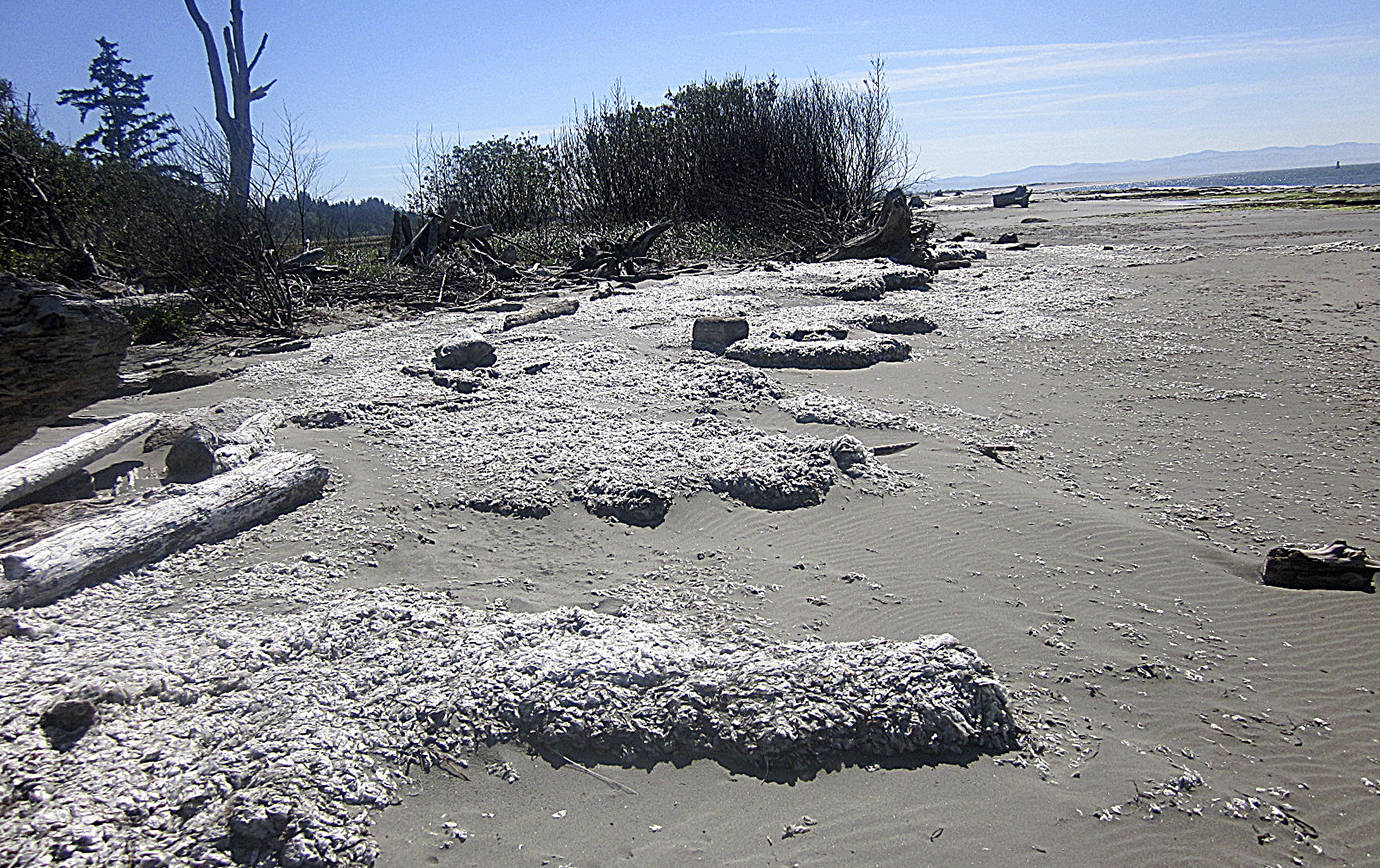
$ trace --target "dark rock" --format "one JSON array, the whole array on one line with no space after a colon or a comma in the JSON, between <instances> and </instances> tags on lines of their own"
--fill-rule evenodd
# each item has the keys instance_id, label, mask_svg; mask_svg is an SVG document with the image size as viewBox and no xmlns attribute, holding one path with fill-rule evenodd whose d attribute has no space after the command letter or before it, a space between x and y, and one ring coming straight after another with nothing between
<instances>
[{"instance_id":1,"label":"dark rock","mask_svg":"<svg viewBox=\"0 0 1380 868\"><path fill-rule=\"evenodd\" d=\"M1016 233L1003 233L995 239L994 243L999 244L1014 244L1018 243L1019 239Z\"/></svg>"},{"instance_id":2,"label":"dark rock","mask_svg":"<svg viewBox=\"0 0 1380 868\"><path fill-rule=\"evenodd\" d=\"M456 370L490 366L495 363L496 357L493 345L473 331L466 331L449 338L435 349L433 363L434 367L439 370Z\"/></svg>"},{"instance_id":3,"label":"dark rock","mask_svg":"<svg viewBox=\"0 0 1380 868\"><path fill-rule=\"evenodd\" d=\"M1028 217L1019 221L1023 224L1028 224L1049 223L1048 219L1037 217Z\"/></svg>"},{"instance_id":4,"label":"dark rock","mask_svg":"<svg viewBox=\"0 0 1380 868\"><path fill-rule=\"evenodd\" d=\"M727 349L724 355L756 367L777 368L837 369L854 369L868 367L881 361L902 361L910 357L911 349L908 344L893 338L823 341L798 341L771 339L739 342Z\"/></svg>"},{"instance_id":5,"label":"dark rock","mask_svg":"<svg viewBox=\"0 0 1380 868\"><path fill-rule=\"evenodd\" d=\"M38 723L54 748L64 750L70 747L78 741L96 721L96 707L91 701L82 699L58 700L40 715Z\"/></svg>"},{"instance_id":6,"label":"dark rock","mask_svg":"<svg viewBox=\"0 0 1380 868\"><path fill-rule=\"evenodd\" d=\"M347 424L349 419L340 410L328 409L290 417L290 421L302 428L315 429L331 429L341 427Z\"/></svg>"},{"instance_id":7,"label":"dark rock","mask_svg":"<svg viewBox=\"0 0 1380 868\"><path fill-rule=\"evenodd\" d=\"M1314 550L1295 547L1275 547L1268 552L1262 576L1263 584L1280 587L1298 589L1350 590L1374 593L1374 574L1380 570L1380 563L1369 560L1365 549L1350 547L1344 540L1338 540Z\"/></svg>"},{"instance_id":8,"label":"dark rock","mask_svg":"<svg viewBox=\"0 0 1380 868\"><path fill-rule=\"evenodd\" d=\"M107 305L82 298L58 286L31 282L8 275L0 275L0 385L0 454L31 436L39 426L53 422L114 392L119 386L118 369L130 341L130 328L125 319Z\"/></svg>"},{"instance_id":9,"label":"dark rock","mask_svg":"<svg viewBox=\"0 0 1380 868\"><path fill-rule=\"evenodd\" d=\"M215 465L214 453L219 444L219 439L214 431L204 425L194 424L176 437L169 450L165 460L165 480L172 482L195 483L209 478L214 473Z\"/></svg>"},{"instance_id":10,"label":"dark rock","mask_svg":"<svg viewBox=\"0 0 1380 868\"><path fill-rule=\"evenodd\" d=\"M730 344L747 337L749 333L749 325L745 319L732 317L700 317L695 320L692 329L692 348L719 353Z\"/></svg>"},{"instance_id":11,"label":"dark rock","mask_svg":"<svg viewBox=\"0 0 1380 868\"><path fill-rule=\"evenodd\" d=\"M882 312L866 316L862 321L863 327L876 333L913 335L930 333L936 330L936 324L923 315Z\"/></svg>"}]
</instances>

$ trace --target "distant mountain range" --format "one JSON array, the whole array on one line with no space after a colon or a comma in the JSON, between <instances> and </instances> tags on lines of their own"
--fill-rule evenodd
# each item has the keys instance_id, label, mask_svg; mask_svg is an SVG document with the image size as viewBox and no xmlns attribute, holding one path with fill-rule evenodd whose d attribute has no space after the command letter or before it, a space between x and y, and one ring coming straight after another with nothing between
<instances>
[{"instance_id":1,"label":"distant mountain range","mask_svg":"<svg viewBox=\"0 0 1380 868\"><path fill-rule=\"evenodd\" d=\"M1253 150L1231 151L1210 150L1164 158L1102 163L1080 163L1032 166L1023 169L978 176L957 176L932 179L920 185L922 189L967 189L1010 186L1015 184L1143 181L1238 172L1258 171L1342 164L1380 163L1380 143L1348 143L1295 147L1272 147Z\"/></svg>"}]
</instances>

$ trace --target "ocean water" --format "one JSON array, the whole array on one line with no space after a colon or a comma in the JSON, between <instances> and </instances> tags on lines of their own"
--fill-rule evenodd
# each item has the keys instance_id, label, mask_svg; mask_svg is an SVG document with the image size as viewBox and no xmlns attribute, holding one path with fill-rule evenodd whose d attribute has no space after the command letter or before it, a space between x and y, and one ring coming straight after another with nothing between
<instances>
[{"instance_id":1,"label":"ocean water","mask_svg":"<svg viewBox=\"0 0 1380 868\"><path fill-rule=\"evenodd\" d=\"M1137 182L1095 185L1102 188L1119 189L1150 186L1178 187L1291 186L1372 185L1380 185L1380 163L1344 165L1218 174Z\"/></svg>"}]
</instances>

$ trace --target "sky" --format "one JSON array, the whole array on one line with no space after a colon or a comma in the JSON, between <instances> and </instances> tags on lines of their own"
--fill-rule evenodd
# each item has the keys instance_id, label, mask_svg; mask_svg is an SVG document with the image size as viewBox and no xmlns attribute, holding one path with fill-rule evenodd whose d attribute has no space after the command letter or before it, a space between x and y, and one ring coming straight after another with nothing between
<instances>
[{"instance_id":1,"label":"sky","mask_svg":"<svg viewBox=\"0 0 1380 868\"><path fill-rule=\"evenodd\" d=\"M563 3L418 0L243 0L248 41L270 34L254 83L278 79L266 99L254 103L254 121L273 130L285 112L298 116L324 154L333 199L376 195L398 203L404 195L407 153L419 131L462 142L525 131L544 136L615 84L647 103L685 82L732 73L797 79L813 74L847 83L861 79L874 56L884 57L894 108L908 137L917 170L933 177L983 174L1031 165L1145 159L1198 151L1380 140L1380 0L989 0L959 3L838 0L793 3L656 0ZM0 0L0 74L33 99L44 125L68 143L83 134L76 110L55 105L59 89L85 86L97 36L116 41L134 72L152 74L150 109L171 112L184 127L213 114L206 57L183 0ZM198 0L213 28L228 20L228 0Z\"/></svg>"}]
</instances>

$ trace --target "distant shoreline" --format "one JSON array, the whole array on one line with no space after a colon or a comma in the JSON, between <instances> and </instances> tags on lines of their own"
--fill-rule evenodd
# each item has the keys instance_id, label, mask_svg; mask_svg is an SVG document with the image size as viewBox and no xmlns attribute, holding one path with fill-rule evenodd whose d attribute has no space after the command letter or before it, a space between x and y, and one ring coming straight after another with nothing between
<instances>
[{"instance_id":1,"label":"distant shoreline","mask_svg":"<svg viewBox=\"0 0 1380 868\"><path fill-rule=\"evenodd\" d=\"M1072 179L1026 182L1027 186L1046 188L1121 190L1148 187L1302 187L1325 186L1363 186L1380 185L1380 162L1372 163L1306 167L1285 169L1222 173L1205 175L1104 182ZM994 186L961 188L967 191L998 190L1011 189L1014 183ZM946 188L932 187L918 192L931 193Z\"/></svg>"}]
</instances>

